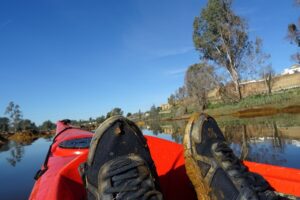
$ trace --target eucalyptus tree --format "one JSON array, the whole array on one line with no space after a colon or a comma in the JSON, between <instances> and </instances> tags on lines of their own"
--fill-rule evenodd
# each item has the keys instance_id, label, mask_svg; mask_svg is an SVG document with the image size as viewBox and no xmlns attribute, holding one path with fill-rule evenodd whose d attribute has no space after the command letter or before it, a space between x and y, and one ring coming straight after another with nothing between
<instances>
[{"instance_id":1,"label":"eucalyptus tree","mask_svg":"<svg viewBox=\"0 0 300 200\"><path fill-rule=\"evenodd\" d=\"M28 119L22 119L19 124L18 129L18 130L23 131L30 131L32 133L37 131L37 127L36 127L35 123Z\"/></svg>"},{"instance_id":2,"label":"eucalyptus tree","mask_svg":"<svg viewBox=\"0 0 300 200\"><path fill-rule=\"evenodd\" d=\"M262 78L266 84L268 93L271 94L272 92L272 88L274 80L275 72L273 68L271 62L270 64L269 60L271 57L271 55L263 51L263 43L261 38L257 37L254 44L250 54L249 67L252 67L252 71L254 72L258 71L259 73L260 78Z\"/></svg>"},{"instance_id":3,"label":"eucalyptus tree","mask_svg":"<svg viewBox=\"0 0 300 200\"><path fill-rule=\"evenodd\" d=\"M214 71L214 68L210 65L209 64L204 62L204 63L195 64L189 67L185 75L185 86L187 90L187 93L190 98L194 100L200 110L204 110L207 106L208 102L208 95L209 91L210 91L217 86L218 86L218 79Z\"/></svg>"},{"instance_id":4,"label":"eucalyptus tree","mask_svg":"<svg viewBox=\"0 0 300 200\"><path fill-rule=\"evenodd\" d=\"M168 104L172 105L173 107L176 103L176 99L174 94L173 95L172 93L168 99Z\"/></svg>"},{"instance_id":5,"label":"eucalyptus tree","mask_svg":"<svg viewBox=\"0 0 300 200\"><path fill-rule=\"evenodd\" d=\"M272 89L274 81L275 72L271 65L269 65L262 69L261 73L260 74L264 81L267 87L269 95L270 94L272 93Z\"/></svg>"},{"instance_id":6,"label":"eucalyptus tree","mask_svg":"<svg viewBox=\"0 0 300 200\"><path fill-rule=\"evenodd\" d=\"M248 29L245 20L235 14L231 7L232 7L232 0L208 0L208 3L206 7L202 9L200 15L195 18L193 26L194 26L193 38L195 47L200 53L201 58L213 61L218 65L225 68L229 73L235 85L235 89L240 100L242 97L240 86L240 79L239 70L243 64L243 60L247 55L250 49L251 45L248 38Z\"/></svg>"},{"instance_id":7,"label":"eucalyptus tree","mask_svg":"<svg viewBox=\"0 0 300 200\"><path fill-rule=\"evenodd\" d=\"M54 130L56 127L55 123L51 122L53 121L47 120L46 121L45 120L39 128L39 129L43 131L47 131Z\"/></svg>"},{"instance_id":8,"label":"eucalyptus tree","mask_svg":"<svg viewBox=\"0 0 300 200\"><path fill-rule=\"evenodd\" d=\"M9 130L9 119L5 117L0 117L0 133L4 132L8 132Z\"/></svg>"},{"instance_id":9,"label":"eucalyptus tree","mask_svg":"<svg viewBox=\"0 0 300 200\"><path fill-rule=\"evenodd\" d=\"M288 27L288 39L289 39L291 43L296 44L299 48L300 46L300 29L299 31L300 25L300 19L299 17L298 24L294 23L289 24ZM296 61L298 63L300 63L300 51L299 51L292 55L292 59ZM300 0L295 0L295 4L296 6L300 6Z\"/></svg>"},{"instance_id":10,"label":"eucalyptus tree","mask_svg":"<svg viewBox=\"0 0 300 200\"><path fill-rule=\"evenodd\" d=\"M110 112L107 113L106 118L107 118L118 115L123 115L124 112L123 112L121 108L115 107L117 108L113 108Z\"/></svg>"},{"instance_id":11,"label":"eucalyptus tree","mask_svg":"<svg viewBox=\"0 0 300 200\"><path fill-rule=\"evenodd\" d=\"M176 90L175 95L175 99L180 102L184 101L186 99L187 95L187 91L185 86L181 86L183 87L180 87Z\"/></svg>"},{"instance_id":12,"label":"eucalyptus tree","mask_svg":"<svg viewBox=\"0 0 300 200\"><path fill-rule=\"evenodd\" d=\"M11 101L6 108L5 114L8 115L9 115L10 119L12 122L13 128L15 132L17 131L20 121L21 123L22 117L22 113L20 109L20 106Z\"/></svg>"}]
</instances>

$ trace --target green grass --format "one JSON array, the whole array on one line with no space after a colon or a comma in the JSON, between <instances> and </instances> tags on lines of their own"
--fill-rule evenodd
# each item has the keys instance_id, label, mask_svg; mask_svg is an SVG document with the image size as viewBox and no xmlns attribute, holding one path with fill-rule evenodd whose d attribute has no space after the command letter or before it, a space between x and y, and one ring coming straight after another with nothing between
<instances>
[{"instance_id":1,"label":"green grass","mask_svg":"<svg viewBox=\"0 0 300 200\"><path fill-rule=\"evenodd\" d=\"M220 114L224 115L236 112L241 110L255 108L273 107L274 108L282 108L293 105L300 105L300 88L293 88L295 89L284 90L276 93L270 94L263 94L255 95L243 98L240 102L234 103L233 102L227 103L220 102L214 103L209 103L208 107L205 112L212 115L220 115ZM170 119L178 117L176 113L179 108L180 110L180 105L177 105L172 108L170 113L159 114L161 119ZM193 105L188 105L186 114L190 114L196 111L196 107Z\"/></svg>"},{"instance_id":2,"label":"green grass","mask_svg":"<svg viewBox=\"0 0 300 200\"><path fill-rule=\"evenodd\" d=\"M262 94L246 97L239 102L237 103L210 103L207 110L210 111L216 110L221 111L230 111L236 110L253 108L257 107L268 106L279 108L285 107L291 105L299 105L300 103L300 88L297 88L293 89L287 90L272 94Z\"/></svg>"}]
</instances>

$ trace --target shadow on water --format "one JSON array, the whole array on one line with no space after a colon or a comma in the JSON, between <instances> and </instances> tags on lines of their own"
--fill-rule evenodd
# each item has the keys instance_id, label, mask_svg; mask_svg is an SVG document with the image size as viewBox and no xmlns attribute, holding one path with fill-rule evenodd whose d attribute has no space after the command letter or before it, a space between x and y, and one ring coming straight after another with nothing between
<instances>
[{"instance_id":1,"label":"shadow on water","mask_svg":"<svg viewBox=\"0 0 300 200\"><path fill-rule=\"evenodd\" d=\"M300 115L295 115L283 114L280 115L265 117L247 118L223 117L216 118L216 119L228 142L237 156L244 160L283 166L296 168L300 168L300 160L299 156L300 152ZM144 129L148 129L143 132L148 135L153 135L179 143L182 143L185 127L188 121L159 122L158 120L153 120L146 123Z\"/></svg>"}]
</instances>

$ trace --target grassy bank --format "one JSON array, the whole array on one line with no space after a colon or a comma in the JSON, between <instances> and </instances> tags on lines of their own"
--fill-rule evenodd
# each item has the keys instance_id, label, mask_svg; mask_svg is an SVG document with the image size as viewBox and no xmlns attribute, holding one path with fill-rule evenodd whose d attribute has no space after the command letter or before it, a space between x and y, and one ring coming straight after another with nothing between
<instances>
[{"instance_id":1,"label":"grassy bank","mask_svg":"<svg viewBox=\"0 0 300 200\"><path fill-rule=\"evenodd\" d=\"M272 94L263 94L252 96L246 97L237 103L221 103L209 104L208 108L206 112L213 115L226 115L236 113L243 110L250 110L262 108L272 108L277 111L271 111L274 115L279 111L283 111L292 112L294 108L298 112L297 105L300 105L300 88L293 89L287 90ZM291 109L285 109L289 107ZM291 107L295 105L296 107Z\"/></svg>"},{"instance_id":2,"label":"grassy bank","mask_svg":"<svg viewBox=\"0 0 300 200\"><path fill-rule=\"evenodd\" d=\"M291 89L282 91L277 93L269 94L261 94L247 97L243 98L240 102L236 103L226 103L222 102L214 103L210 103L205 111L207 113L213 116L224 116L229 115L239 117L265 116L270 115L274 115L278 113L300 113L300 88ZM178 104L176 107L172 109L170 113L164 114L160 116L162 120L183 119L187 119L190 114L197 110L191 106L187 108L187 113L177 115L176 113L180 107Z\"/></svg>"}]
</instances>

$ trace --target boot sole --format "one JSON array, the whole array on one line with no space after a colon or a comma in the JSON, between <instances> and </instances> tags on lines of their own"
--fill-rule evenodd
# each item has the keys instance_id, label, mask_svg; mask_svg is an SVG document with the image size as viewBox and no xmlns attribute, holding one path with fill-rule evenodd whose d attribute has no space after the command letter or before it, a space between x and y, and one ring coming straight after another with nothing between
<instances>
[{"instance_id":1,"label":"boot sole","mask_svg":"<svg viewBox=\"0 0 300 200\"><path fill-rule=\"evenodd\" d=\"M90 145L89 152L87 160L87 163L90 167L92 163L94 159L94 157L95 151L99 142L99 141L106 130L113 124L120 120L125 121L126 123L127 119L122 116L113 116L102 123L97 129L91 141Z\"/></svg>"},{"instance_id":2,"label":"boot sole","mask_svg":"<svg viewBox=\"0 0 300 200\"><path fill-rule=\"evenodd\" d=\"M191 133L193 126L194 121L198 120L200 114L196 113L198 114L191 115L193 116L190 118L185 130L185 133L183 141L184 150L185 164L186 172L189 178L192 183L197 194L197 196L198 200L211 200L211 198L209 194L211 190L211 188L205 182L201 174L201 170L197 163L197 162L193 157L192 149L194 144L193 143L191 139Z\"/></svg>"}]
</instances>

